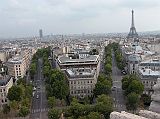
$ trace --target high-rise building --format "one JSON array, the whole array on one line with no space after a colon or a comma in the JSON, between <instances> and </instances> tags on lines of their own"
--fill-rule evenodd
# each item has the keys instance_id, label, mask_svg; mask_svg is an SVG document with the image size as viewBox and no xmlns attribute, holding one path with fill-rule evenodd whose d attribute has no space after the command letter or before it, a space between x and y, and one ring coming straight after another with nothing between
<instances>
[{"instance_id":1,"label":"high-rise building","mask_svg":"<svg viewBox=\"0 0 160 119\"><path fill-rule=\"evenodd\" d=\"M39 31L39 37L42 38L43 38L43 32L41 28Z\"/></svg>"}]
</instances>

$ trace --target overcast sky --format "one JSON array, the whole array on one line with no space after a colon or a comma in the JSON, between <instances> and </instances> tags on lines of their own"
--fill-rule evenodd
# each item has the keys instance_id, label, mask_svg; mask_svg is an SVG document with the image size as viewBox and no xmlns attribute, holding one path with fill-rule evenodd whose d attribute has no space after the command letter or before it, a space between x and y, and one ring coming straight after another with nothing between
<instances>
[{"instance_id":1,"label":"overcast sky","mask_svg":"<svg viewBox=\"0 0 160 119\"><path fill-rule=\"evenodd\" d=\"M38 35L38 31L40 28L43 29L44 34L63 34L86 33L98 33L119 32L128 32L131 24L131 10L134 9L135 13L135 25L138 31L143 31L160 30L160 0L0 0L0 37L19 37L34 36Z\"/></svg>"}]
</instances>

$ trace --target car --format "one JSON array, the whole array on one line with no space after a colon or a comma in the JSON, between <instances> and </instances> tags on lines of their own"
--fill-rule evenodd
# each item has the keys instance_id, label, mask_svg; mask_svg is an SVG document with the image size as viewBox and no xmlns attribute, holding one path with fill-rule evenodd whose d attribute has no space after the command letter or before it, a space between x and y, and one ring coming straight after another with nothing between
<instances>
[{"instance_id":1,"label":"car","mask_svg":"<svg viewBox=\"0 0 160 119\"><path fill-rule=\"evenodd\" d=\"M124 75L126 75L127 74L125 70L123 70L120 72Z\"/></svg>"},{"instance_id":2,"label":"car","mask_svg":"<svg viewBox=\"0 0 160 119\"><path fill-rule=\"evenodd\" d=\"M112 91L115 91L117 87L115 86L113 86L112 89Z\"/></svg>"},{"instance_id":3,"label":"car","mask_svg":"<svg viewBox=\"0 0 160 119\"><path fill-rule=\"evenodd\" d=\"M36 97L38 100L39 96L39 95L37 95Z\"/></svg>"},{"instance_id":4,"label":"car","mask_svg":"<svg viewBox=\"0 0 160 119\"><path fill-rule=\"evenodd\" d=\"M36 87L34 87L33 90L34 92L36 89Z\"/></svg>"}]
</instances>

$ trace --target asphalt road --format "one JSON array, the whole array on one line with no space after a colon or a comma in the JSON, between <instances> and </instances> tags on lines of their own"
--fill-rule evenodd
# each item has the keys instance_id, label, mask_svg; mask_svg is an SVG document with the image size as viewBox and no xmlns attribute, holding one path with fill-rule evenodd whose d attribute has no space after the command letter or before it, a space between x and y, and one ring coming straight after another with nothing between
<instances>
[{"instance_id":1,"label":"asphalt road","mask_svg":"<svg viewBox=\"0 0 160 119\"><path fill-rule=\"evenodd\" d=\"M32 105L31 110L30 119L48 119L47 114L48 110L47 106L47 102L45 88L45 83L42 73L42 65L43 67L42 61L43 63L42 59L38 59L37 73L33 82L34 87L36 87L35 91L33 92Z\"/></svg>"},{"instance_id":2,"label":"asphalt road","mask_svg":"<svg viewBox=\"0 0 160 119\"><path fill-rule=\"evenodd\" d=\"M113 82L112 91L112 95L114 103L114 109L117 111L125 111L126 109L125 102L123 94L122 86L121 79L122 81L122 76L121 72L117 67L117 65L115 59L114 53L112 53L112 78Z\"/></svg>"}]
</instances>

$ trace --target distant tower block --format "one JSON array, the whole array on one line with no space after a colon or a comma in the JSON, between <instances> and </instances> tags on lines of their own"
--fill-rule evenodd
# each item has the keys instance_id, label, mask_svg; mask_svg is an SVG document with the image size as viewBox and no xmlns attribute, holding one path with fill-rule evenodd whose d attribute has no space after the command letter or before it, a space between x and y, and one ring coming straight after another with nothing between
<instances>
[{"instance_id":1,"label":"distant tower block","mask_svg":"<svg viewBox=\"0 0 160 119\"><path fill-rule=\"evenodd\" d=\"M134 11L132 9L132 21L130 31L127 37L127 39L131 39L130 38L135 40L133 41L137 41L138 39L138 35L136 31L136 29L134 23Z\"/></svg>"},{"instance_id":2,"label":"distant tower block","mask_svg":"<svg viewBox=\"0 0 160 119\"><path fill-rule=\"evenodd\" d=\"M43 38L43 32L41 28L39 31L39 37L42 38Z\"/></svg>"}]
</instances>

